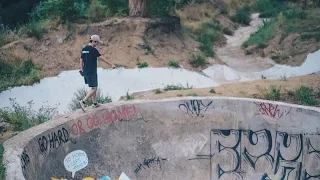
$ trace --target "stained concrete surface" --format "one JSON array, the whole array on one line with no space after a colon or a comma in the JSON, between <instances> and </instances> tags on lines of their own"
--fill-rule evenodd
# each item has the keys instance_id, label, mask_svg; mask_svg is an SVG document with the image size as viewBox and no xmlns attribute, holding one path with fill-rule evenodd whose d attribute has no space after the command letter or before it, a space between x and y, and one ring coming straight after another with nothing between
<instances>
[{"instance_id":1,"label":"stained concrete surface","mask_svg":"<svg viewBox=\"0 0 320 180\"><path fill-rule=\"evenodd\" d=\"M85 177L101 177L107 175L116 179L123 171L133 180L173 180L256 179L316 179L320 177L320 109L282 103L254 99L207 97L192 97L147 101L120 102L104 105L98 109L89 109L86 114L79 110L57 118L23 132L5 142L4 162L7 166L6 176L8 180L44 180L52 178L81 179ZM64 159L71 151L82 150L88 155L88 165L76 172L74 178L64 166Z\"/></svg>"}]
</instances>

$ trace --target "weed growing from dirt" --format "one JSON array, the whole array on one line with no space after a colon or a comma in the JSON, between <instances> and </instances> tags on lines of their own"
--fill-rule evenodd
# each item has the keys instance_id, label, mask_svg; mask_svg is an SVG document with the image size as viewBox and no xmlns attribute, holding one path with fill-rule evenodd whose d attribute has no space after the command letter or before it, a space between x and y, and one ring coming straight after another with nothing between
<instances>
[{"instance_id":1,"label":"weed growing from dirt","mask_svg":"<svg viewBox=\"0 0 320 180\"><path fill-rule=\"evenodd\" d=\"M279 89L275 87L271 87L264 95L265 99L270 100L278 101L282 98L281 97L280 89Z\"/></svg>"},{"instance_id":2,"label":"weed growing from dirt","mask_svg":"<svg viewBox=\"0 0 320 180\"><path fill-rule=\"evenodd\" d=\"M140 68L144 68L148 67L148 63L147 62L139 63L141 62L137 63L139 69Z\"/></svg>"},{"instance_id":3,"label":"weed growing from dirt","mask_svg":"<svg viewBox=\"0 0 320 180\"><path fill-rule=\"evenodd\" d=\"M28 101L28 105L24 106L22 106L17 103L16 103L15 99L10 98L11 103L12 107L10 108L4 108L0 109L0 119L3 119L3 121L8 123L12 125L15 131L23 131L28 129L36 125L40 124L49 120L53 118L58 113L56 107L42 107L37 111L32 110L32 107L33 103Z\"/></svg>"},{"instance_id":4,"label":"weed growing from dirt","mask_svg":"<svg viewBox=\"0 0 320 180\"><path fill-rule=\"evenodd\" d=\"M211 88L209 92L212 93L216 93L215 89L212 88L212 90Z\"/></svg>"},{"instance_id":5,"label":"weed growing from dirt","mask_svg":"<svg viewBox=\"0 0 320 180\"><path fill-rule=\"evenodd\" d=\"M300 88L295 90L295 96L296 100L300 102L301 104L306 105L312 106L317 105L320 103L316 100L315 95L313 89L308 87L302 86Z\"/></svg>"},{"instance_id":6,"label":"weed growing from dirt","mask_svg":"<svg viewBox=\"0 0 320 180\"><path fill-rule=\"evenodd\" d=\"M81 100L87 95L88 91L88 90L84 88L79 88L81 89L77 89L76 93L75 91L73 97L71 101L68 105L68 109L71 111L74 111L81 108L79 102ZM111 103L112 101L111 97L107 96L105 96L101 93L101 89L99 88L98 87L96 98L97 103L103 104L107 103ZM87 102L87 105L90 106L93 104L91 97Z\"/></svg>"},{"instance_id":7,"label":"weed growing from dirt","mask_svg":"<svg viewBox=\"0 0 320 180\"><path fill-rule=\"evenodd\" d=\"M178 68L180 68L180 66L178 62L173 60L171 60L168 65L171 67Z\"/></svg>"},{"instance_id":8,"label":"weed growing from dirt","mask_svg":"<svg viewBox=\"0 0 320 180\"><path fill-rule=\"evenodd\" d=\"M188 87L185 87L181 85L167 85L164 89L164 91L168 91L179 90L184 90L193 89L193 86L189 87L188 83L187 86Z\"/></svg>"},{"instance_id":9,"label":"weed growing from dirt","mask_svg":"<svg viewBox=\"0 0 320 180\"><path fill-rule=\"evenodd\" d=\"M207 63L206 57L203 53L199 52L198 53L194 53L189 63L194 67L204 67Z\"/></svg>"},{"instance_id":10,"label":"weed growing from dirt","mask_svg":"<svg viewBox=\"0 0 320 180\"><path fill-rule=\"evenodd\" d=\"M199 95L195 93L190 93L192 94L187 94L187 96L197 97Z\"/></svg>"},{"instance_id":11,"label":"weed growing from dirt","mask_svg":"<svg viewBox=\"0 0 320 180\"><path fill-rule=\"evenodd\" d=\"M159 94L163 93L159 88L157 89L155 89L155 94Z\"/></svg>"},{"instance_id":12,"label":"weed growing from dirt","mask_svg":"<svg viewBox=\"0 0 320 180\"><path fill-rule=\"evenodd\" d=\"M39 40L40 39L44 36L42 35L47 32L46 27L46 21L42 21L44 20L40 21L31 21L23 26L20 30L20 33L23 34L27 35L27 37L34 37Z\"/></svg>"},{"instance_id":13,"label":"weed growing from dirt","mask_svg":"<svg viewBox=\"0 0 320 180\"><path fill-rule=\"evenodd\" d=\"M127 92L126 97L127 100L133 100L134 98L134 96L129 94L129 92Z\"/></svg>"}]
</instances>

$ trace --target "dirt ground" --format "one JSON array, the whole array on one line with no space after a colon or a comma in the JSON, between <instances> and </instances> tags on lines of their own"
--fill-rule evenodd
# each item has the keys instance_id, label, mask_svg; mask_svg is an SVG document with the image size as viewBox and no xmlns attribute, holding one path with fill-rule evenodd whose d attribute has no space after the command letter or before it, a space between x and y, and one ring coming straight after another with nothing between
<instances>
[{"instance_id":1,"label":"dirt ground","mask_svg":"<svg viewBox=\"0 0 320 180\"><path fill-rule=\"evenodd\" d=\"M134 97L134 99L151 99L149 100L168 98L186 96L190 96L193 94L199 96L225 96L232 97L255 98L264 99L264 93L273 86L280 88L282 96L282 101L291 103L295 103L292 99L286 96L288 91L293 91L303 86L311 87L316 91L320 92L320 72L314 74L278 80L270 80L266 79L247 82L237 83L228 84L212 88L204 88L184 90L164 91L158 95L153 91L149 91L136 93L132 94ZM211 93L210 90L214 89L216 93ZM125 100L125 97L121 98Z\"/></svg>"},{"instance_id":2,"label":"dirt ground","mask_svg":"<svg viewBox=\"0 0 320 180\"><path fill-rule=\"evenodd\" d=\"M38 64L42 67L42 75L45 77L58 75L62 71L69 70L80 69L79 61L81 49L88 43L90 35L95 34L99 34L104 44L98 47L99 51L111 62L117 65L129 68L137 67L137 63L147 62L150 67L167 67L170 60L178 61L185 69L196 70L189 65L189 59L194 51L196 51L199 44L189 37L174 33L168 32L166 28L149 28L150 19L138 18L113 18L103 22L89 25L83 24L73 24L70 31L61 25L57 27L53 26L49 29L42 39L38 40L34 38L29 38L8 44L0 48L0 54L4 59L11 60L21 59L26 60L29 56ZM99 62L99 67L106 68L110 68L109 65L103 62Z\"/></svg>"}]
</instances>

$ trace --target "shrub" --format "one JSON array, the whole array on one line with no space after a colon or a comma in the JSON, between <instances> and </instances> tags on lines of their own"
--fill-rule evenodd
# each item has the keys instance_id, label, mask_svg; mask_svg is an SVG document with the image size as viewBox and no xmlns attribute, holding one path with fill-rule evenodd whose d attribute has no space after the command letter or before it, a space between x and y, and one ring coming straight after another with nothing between
<instances>
[{"instance_id":1,"label":"shrub","mask_svg":"<svg viewBox=\"0 0 320 180\"><path fill-rule=\"evenodd\" d=\"M93 22L97 22L102 20L105 16L105 12L106 8L105 6L101 4L99 0L92 0L90 6L88 10L88 15L89 19Z\"/></svg>"},{"instance_id":2,"label":"shrub","mask_svg":"<svg viewBox=\"0 0 320 180\"><path fill-rule=\"evenodd\" d=\"M34 126L42 123L47 121L51 119L56 115L58 114L57 109L55 106L54 108L48 107L42 107L37 111L32 110L32 105L34 105L30 102L29 101L27 106L21 106L15 102L15 99L10 98L11 103L12 107L10 108L6 108L0 109L0 119L2 119L6 122L11 123L9 124L13 125L15 131L23 131L28 129Z\"/></svg>"},{"instance_id":3,"label":"shrub","mask_svg":"<svg viewBox=\"0 0 320 180\"><path fill-rule=\"evenodd\" d=\"M250 12L250 7L248 6L244 6L237 10L235 15L231 17L233 18L230 18L235 22L247 25L249 25L251 21Z\"/></svg>"},{"instance_id":4,"label":"shrub","mask_svg":"<svg viewBox=\"0 0 320 180\"><path fill-rule=\"evenodd\" d=\"M74 111L81 108L79 102L81 100L87 95L88 91L84 88L80 88L75 92L73 97L71 101L68 105L68 107L70 111ZM105 96L101 94L101 90L99 89L97 90L96 99L97 103L102 103L100 104L108 103L112 102L111 98L109 96ZM89 106L93 104L91 97L87 102L88 107Z\"/></svg>"},{"instance_id":5,"label":"shrub","mask_svg":"<svg viewBox=\"0 0 320 180\"><path fill-rule=\"evenodd\" d=\"M40 68L35 65L31 58L27 60L19 63L19 59L17 64L15 64L9 63L0 58L0 92L9 88L9 87L23 85L28 85L32 84L36 82L39 82L41 77L39 72Z\"/></svg>"},{"instance_id":6,"label":"shrub","mask_svg":"<svg viewBox=\"0 0 320 180\"><path fill-rule=\"evenodd\" d=\"M194 67L200 67L198 66L204 67L207 63L206 57L205 57L203 53L195 53L194 55L193 53L192 59L191 57L190 64Z\"/></svg>"},{"instance_id":7,"label":"shrub","mask_svg":"<svg viewBox=\"0 0 320 180\"><path fill-rule=\"evenodd\" d=\"M192 94L187 94L187 96L197 97L199 95L195 93L190 93Z\"/></svg>"},{"instance_id":8,"label":"shrub","mask_svg":"<svg viewBox=\"0 0 320 180\"><path fill-rule=\"evenodd\" d=\"M155 94L161 94L163 92L159 89L156 89L155 92Z\"/></svg>"},{"instance_id":9,"label":"shrub","mask_svg":"<svg viewBox=\"0 0 320 180\"><path fill-rule=\"evenodd\" d=\"M137 63L139 69L140 68L144 68L148 67L148 63L146 62L142 62L144 63Z\"/></svg>"},{"instance_id":10,"label":"shrub","mask_svg":"<svg viewBox=\"0 0 320 180\"><path fill-rule=\"evenodd\" d=\"M107 8L108 10L108 14L109 16L118 15L127 15L129 14L129 10L128 6L129 8L128 0L107 0L106 3Z\"/></svg>"},{"instance_id":11,"label":"shrub","mask_svg":"<svg viewBox=\"0 0 320 180\"><path fill-rule=\"evenodd\" d=\"M265 21L262 27L255 33L250 35L250 38L245 42L243 44L244 47L247 47L251 45L256 45L260 48L265 48L270 40L275 36L276 30L278 26L276 21L275 20L271 20L269 21Z\"/></svg>"},{"instance_id":12,"label":"shrub","mask_svg":"<svg viewBox=\"0 0 320 180\"><path fill-rule=\"evenodd\" d=\"M212 88L212 90L211 88L209 92L212 93L216 93L215 89Z\"/></svg>"},{"instance_id":13,"label":"shrub","mask_svg":"<svg viewBox=\"0 0 320 180\"><path fill-rule=\"evenodd\" d=\"M38 39L38 40L42 38L43 34L46 32L45 25L45 21L39 21L31 20L31 21L22 27L20 31L21 31L21 34L25 34L29 37L34 37Z\"/></svg>"},{"instance_id":14,"label":"shrub","mask_svg":"<svg viewBox=\"0 0 320 180\"><path fill-rule=\"evenodd\" d=\"M231 36L232 36L234 32L228 28L224 28L223 31L223 33L228 35Z\"/></svg>"},{"instance_id":15,"label":"shrub","mask_svg":"<svg viewBox=\"0 0 320 180\"><path fill-rule=\"evenodd\" d=\"M309 106L317 105L319 103L315 98L314 94L313 89L309 88L310 87L301 86L299 89L295 90L295 97L298 101L304 105L311 105Z\"/></svg>"},{"instance_id":16,"label":"shrub","mask_svg":"<svg viewBox=\"0 0 320 180\"><path fill-rule=\"evenodd\" d=\"M271 89L270 89L266 92L264 96L265 96L265 99L269 100L273 100L277 101L280 100L281 96L280 89L279 89L275 87L271 87Z\"/></svg>"},{"instance_id":17,"label":"shrub","mask_svg":"<svg viewBox=\"0 0 320 180\"><path fill-rule=\"evenodd\" d=\"M9 29L5 28L1 28L3 29L0 29L0 47L1 47L7 44L16 40L17 38L17 37L14 32Z\"/></svg>"},{"instance_id":18,"label":"shrub","mask_svg":"<svg viewBox=\"0 0 320 180\"><path fill-rule=\"evenodd\" d=\"M171 60L168 65L172 67L179 68L180 66L178 62L177 61Z\"/></svg>"},{"instance_id":19,"label":"shrub","mask_svg":"<svg viewBox=\"0 0 320 180\"><path fill-rule=\"evenodd\" d=\"M164 91L181 90L185 90L194 88L191 86L190 88L188 84L187 83L187 87L185 87L181 85L167 85L164 89Z\"/></svg>"}]
</instances>

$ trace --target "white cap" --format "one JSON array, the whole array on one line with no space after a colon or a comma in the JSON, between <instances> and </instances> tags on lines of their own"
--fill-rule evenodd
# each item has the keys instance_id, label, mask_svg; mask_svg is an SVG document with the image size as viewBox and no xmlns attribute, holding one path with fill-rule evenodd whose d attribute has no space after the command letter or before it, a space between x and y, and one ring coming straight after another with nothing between
<instances>
[{"instance_id":1,"label":"white cap","mask_svg":"<svg viewBox=\"0 0 320 180\"><path fill-rule=\"evenodd\" d=\"M99 39L101 38L97 35L92 35L90 38L90 40L95 41L102 43L104 43Z\"/></svg>"}]
</instances>

